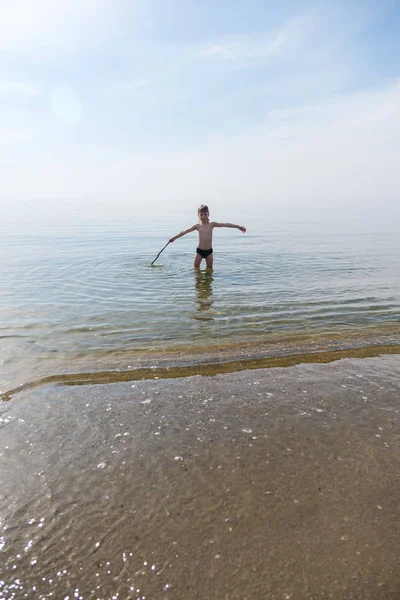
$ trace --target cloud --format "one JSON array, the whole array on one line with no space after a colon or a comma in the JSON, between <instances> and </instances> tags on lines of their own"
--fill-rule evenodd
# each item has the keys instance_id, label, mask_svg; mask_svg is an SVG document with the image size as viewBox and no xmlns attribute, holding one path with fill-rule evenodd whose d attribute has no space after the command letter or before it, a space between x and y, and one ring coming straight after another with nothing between
<instances>
[{"instance_id":1,"label":"cloud","mask_svg":"<svg viewBox=\"0 0 400 600\"><path fill-rule=\"evenodd\" d=\"M218 44L213 44L205 49L200 51L200 55L206 57L215 57L223 59L230 59L234 58L233 50Z\"/></svg>"},{"instance_id":2,"label":"cloud","mask_svg":"<svg viewBox=\"0 0 400 600\"><path fill-rule=\"evenodd\" d=\"M202 46L195 52L199 58L227 61L250 62L255 61L259 62L270 60L279 55L292 53L307 44L313 37L317 29L318 21L316 14L309 12L289 20L280 27L261 36L239 36L224 38Z\"/></svg>"},{"instance_id":3,"label":"cloud","mask_svg":"<svg viewBox=\"0 0 400 600\"><path fill-rule=\"evenodd\" d=\"M2 197L16 198L39 197L47 200L56 212L54 200L67 200L73 204L85 200L86 207L99 207L106 215L108 205L114 213L133 214L139 209L143 212L166 202L173 202L176 207L204 200L221 205L285 207L323 207L340 211L365 211L372 207L382 210L391 205L395 206L395 194L400 187L398 160L400 152L400 84L397 80L391 85L381 89L339 97L290 111L284 110L271 111L265 122L241 135L212 136L205 143L185 152L121 155L118 150L87 148L66 148L40 155L27 167L9 169L2 181Z\"/></svg>"},{"instance_id":4,"label":"cloud","mask_svg":"<svg viewBox=\"0 0 400 600\"><path fill-rule=\"evenodd\" d=\"M370 60L373 51L366 41L365 22L370 25L381 7L365 8L342 2L308 11L274 26L270 21L264 35L235 35L210 37L207 27L195 34L204 36L202 43L190 41L190 31L178 36L174 27L142 31L139 24L121 22L130 0L72 0L66 3L49 0L0 0L0 53L8 65L0 89L4 129L0 129L2 176L0 198L12 204L20 200L42 198L56 214L58 204L72 205L86 202L90 210L99 202L126 213L168 201L182 205L206 199L211 202L281 206L362 206L388 202L400 185L396 157L400 155L399 83L342 96L344 90L375 82L395 71ZM109 45L118 19L121 26L116 44ZM26 60L26 54L42 53L39 59Z\"/></svg>"},{"instance_id":5,"label":"cloud","mask_svg":"<svg viewBox=\"0 0 400 600\"><path fill-rule=\"evenodd\" d=\"M20 129L0 128L0 145L7 145L18 143L24 143L31 142L35 139L32 131L28 129Z\"/></svg>"},{"instance_id":6,"label":"cloud","mask_svg":"<svg viewBox=\"0 0 400 600\"><path fill-rule=\"evenodd\" d=\"M41 90L41 86L38 82L28 81L0 81L0 98L8 97L16 94L20 94L28 96L34 96L39 94Z\"/></svg>"},{"instance_id":7,"label":"cloud","mask_svg":"<svg viewBox=\"0 0 400 600\"><path fill-rule=\"evenodd\" d=\"M130 81L126 81L117 83L112 87L124 90L128 90L144 88L150 86L152 82L151 81L150 79L141 78Z\"/></svg>"},{"instance_id":8,"label":"cloud","mask_svg":"<svg viewBox=\"0 0 400 600\"><path fill-rule=\"evenodd\" d=\"M67 2L50 0L2 0L0 7L0 49L19 54L41 52L50 47L67 47L76 49L79 45L89 46L110 35L115 29L116 22L127 8L128 3L118 2L118 11L110 0L71 0Z\"/></svg>"}]
</instances>

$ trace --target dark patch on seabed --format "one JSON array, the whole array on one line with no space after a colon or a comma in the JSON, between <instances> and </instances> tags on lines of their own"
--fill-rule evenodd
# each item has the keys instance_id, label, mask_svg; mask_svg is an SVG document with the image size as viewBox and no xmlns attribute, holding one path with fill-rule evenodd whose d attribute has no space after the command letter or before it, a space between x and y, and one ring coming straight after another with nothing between
<instances>
[{"instance_id":1,"label":"dark patch on seabed","mask_svg":"<svg viewBox=\"0 0 400 600\"><path fill-rule=\"evenodd\" d=\"M400 354L399 338L400 327L392 327L352 332L308 336L291 335L283 339L268 337L266 342L253 342L231 343L221 346L173 348L162 352L117 352L73 358L58 357L54 360L44 356L41 361L19 364L7 365L0 380L3 389L0 393L0 400L5 401L23 391L50 384L75 386L74 385L108 384L148 379L167 379L199 375L212 376L222 373L231 373L243 370L278 367L286 367L304 363L327 363L345 358L361 358L378 356L382 354Z\"/></svg>"},{"instance_id":2,"label":"dark patch on seabed","mask_svg":"<svg viewBox=\"0 0 400 600\"><path fill-rule=\"evenodd\" d=\"M56 381L23 391L0 406L2 484L0 490L0 599L61 599L222 600L314 600L324 598L336 600L398 600L400 596L400 442L400 355L386 355L373 358L343 359L327 364L302 364L286 368L257 369L216 375L67 386L56 385Z\"/></svg>"}]
</instances>

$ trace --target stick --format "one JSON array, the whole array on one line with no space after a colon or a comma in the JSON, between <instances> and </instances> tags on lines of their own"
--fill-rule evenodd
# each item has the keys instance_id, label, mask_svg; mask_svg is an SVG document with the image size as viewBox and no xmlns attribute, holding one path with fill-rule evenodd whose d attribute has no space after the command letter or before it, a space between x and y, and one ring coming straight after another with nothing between
<instances>
[{"instance_id":1,"label":"stick","mask_svg":"<svg viewBox=\"0 0 400 600\"><path fill-rule=\"evenodd\" d=\"M152 261L151 266L153 265L156 260L157 260L160 255L170 242L168 241L167 243L157 255L155 259Z\"/></svg>"}]
</instances>

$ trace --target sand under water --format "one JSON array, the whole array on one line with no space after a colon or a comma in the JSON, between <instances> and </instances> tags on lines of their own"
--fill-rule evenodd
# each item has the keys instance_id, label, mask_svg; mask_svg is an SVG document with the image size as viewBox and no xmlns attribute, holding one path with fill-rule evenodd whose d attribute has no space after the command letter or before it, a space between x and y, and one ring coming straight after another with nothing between
<instances>
[{"instance_id":1,"label":"sand under water","mask_svg":"<svg viewBox=\"0 0 400 600\"><path fill-rule=\"evenodd\" d=\"M362 358L325 357L327 364L305 363L284 367L246 369L246 363L232 372L184 373L166 379L167 370L151 371L152 362L124 365L122 374L140 367L139 376L92 376L78 376L81 369L69 369L76 375L68 380L60 370L55 378L38 369L36 378L17 376L16 372L2 383L3 401L0 405L1 448L0 529L0 599L31 599L250 600L261 598L276 600L331 599L392 600L400 599L400 354Z\"/></svg>"}]
</instances>

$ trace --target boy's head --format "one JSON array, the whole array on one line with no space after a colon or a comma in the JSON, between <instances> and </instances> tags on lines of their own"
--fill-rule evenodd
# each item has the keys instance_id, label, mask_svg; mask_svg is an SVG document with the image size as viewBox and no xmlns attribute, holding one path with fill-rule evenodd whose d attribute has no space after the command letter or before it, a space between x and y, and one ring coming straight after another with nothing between
<instances>
[{"instance_id":1,"label":"boy's head","mask_svg":"<svg viewBox=\"0 0 400 600\"><path fill-rule=\"evenodd\" d=\"M209 217L209 209L207 205L203 205L203 204L198 207L198 216L201 221L204 219L208 219Z\"/></svg>"}]
</instances>

